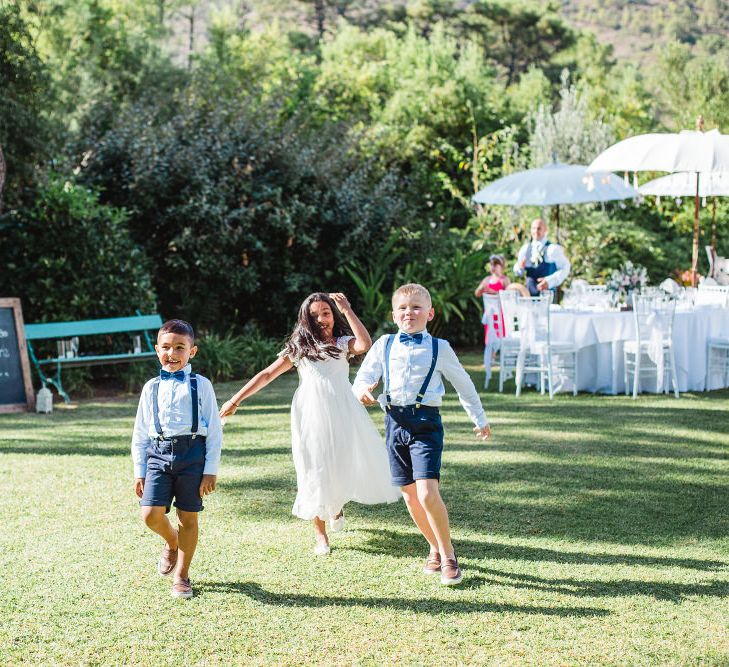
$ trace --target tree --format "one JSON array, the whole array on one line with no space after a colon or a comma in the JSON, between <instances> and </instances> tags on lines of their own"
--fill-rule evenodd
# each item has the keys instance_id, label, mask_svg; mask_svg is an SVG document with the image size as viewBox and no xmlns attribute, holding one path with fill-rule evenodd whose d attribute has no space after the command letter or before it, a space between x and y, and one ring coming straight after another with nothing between
<instances>
[{"instance_id":1,"label":"tree","mask_svg":"<svg viewBox=\"0 0 729 667\"><path fill-rule=\"evenodd\" d=\"M496 0L479 0L468 6L459 19L466 34L480 42L489 58L499 64L505 72L507 86L515 82L520 74L525 73L530 67L537 66L549 71L552 60L556 55L573 45L575 41L575 33L556 15L554 6L548 4L544 7L528 2L503 2Z\"/></svg>"},{"instance_id":2,"label":"tree","mask_svg":"<svg viewBox=\"0 0 729 667\"><path fill-rule=\"evenodd\" d=\"M588 164L614 141L613 129L600 118L594 119L589 116L586 97L580 94L576 86L569 83L569 73L566 69L562 75L562 83L559 109L555 110L550 106L540 105L531 117L531 134L529 142L532 166L541 167L554 159L569 164Z\"/></svg>"},{"instance_id":3,"label":"tree","mask_svg":"<svg viewBox=\"0 0 729 667\"><path fill-rule=\"evenodd\" d=\"M55 102L49 70L39 55L30 27L23 17L18 5L0 5L0 88L3 98L3 110L0 114L0 149L4 151L3 176L7 175L7 186L13 197L20 194L16 186L28 186L32 180L37 162L49 157L54 132L46 112Z\"/></svg>"}]
</instances>

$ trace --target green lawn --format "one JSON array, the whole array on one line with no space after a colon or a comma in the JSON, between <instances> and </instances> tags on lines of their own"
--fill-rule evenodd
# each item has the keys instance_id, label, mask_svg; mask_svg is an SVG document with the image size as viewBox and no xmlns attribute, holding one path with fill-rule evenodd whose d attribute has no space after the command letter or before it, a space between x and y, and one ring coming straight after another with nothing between
<instances>
[{"instance_id":1,"label":"green lawn","mask_svg":"<svg viewBox=\"0 0 729 667\"><path fill-rule=\"evenodd\" d=\"M192 573L197 595L190 601L174 600L155 567L161 542L139 522L128 447L137 397L82 402L49 415L0 415L0 483L5 508L0 546L0 664L276 664L331 663L384 664L729 664L729 392L663 397L558 396L553 402L532 392L482 395L493 427L493 442L479 444L453 392L443 408L447 433L442 483L465 576L461 587L446 589L420 571L427 548L409 521L404 505L347 507L348 531L334 536L330 558L313 558L311 526L289 515L296 490L290 452L288 409L297 378L290 373L248 403L226 428L220 482L202 517L201 541ZM477 355L468 356L476 383L482 382ZM221 402L238 385L217 386Z\"/></svg>"}]
</instances>

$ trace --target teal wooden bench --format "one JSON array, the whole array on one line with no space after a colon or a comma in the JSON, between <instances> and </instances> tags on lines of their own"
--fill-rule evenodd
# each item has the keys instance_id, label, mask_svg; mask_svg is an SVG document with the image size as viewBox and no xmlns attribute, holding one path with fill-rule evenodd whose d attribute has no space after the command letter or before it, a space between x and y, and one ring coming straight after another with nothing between
<instances>
[{"instance_id":1,"label":"teal wooden bench","mask_svg":"<svg viewBox=\"0 0 729 667\"><path fill-rule=\"evenodd\" d=\"M153 342L149 335L149 331L157 331L163 323L159 314L143 315L139 314L135 316L64 322L26 324L24 328L30 358L36 369L42 382L53 385L66 402L70 402L70 398L62 386L61 375L63 367L75 367L124 363L157 358ZM33 346L33 341L53 339L65 340L84 336L116 334L120 333L139 333L144 336L147 349L132 352L90 355L59 356L38 359ZM49 373L43 369L50 367L56 371Z\"/></svg>"}]
</instances>

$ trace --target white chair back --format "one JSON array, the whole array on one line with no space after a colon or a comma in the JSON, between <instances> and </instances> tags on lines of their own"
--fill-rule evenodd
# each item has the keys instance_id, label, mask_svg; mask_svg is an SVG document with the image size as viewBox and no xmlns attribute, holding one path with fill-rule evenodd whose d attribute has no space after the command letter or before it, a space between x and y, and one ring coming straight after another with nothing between
<instances>
[{"instance_id":1,"label":"white chair back","mask_svg":"<svg viewBox=\"0 0 729 667\"><path fill-rule=\"evenodd\" d=\"M517 301L517 308L519 328L521 332L521 349L535 350L539 345L549 345L550 339L550 307L554 294L549 290L544 295L537 297L520 297Z\"/></svg>"},{"instance_id":2,"label":"white chair back","mask_svg":"<svg viewBox=\"0 0 729 667\"><path fill-rule=\"evenodd\" d=\"M503 330L504 336L508 338L519 338L519 327L517 301L519 294L514 290L503 290L498 293L501 311Z\"/></svg>"},{"instance_id":3,"label":"white chair back","mask_svg":"<svg viewBox=\"0 0 729 667\"><path fill-rule=\"evenodd\" d=\"M638 344L650 342L659 345L672 341L673 325L676 301L664 293L661 297L642 294L633 294L633 306Z\"/></svg>"},{"instance_id":4,"label":"white chair back","mask_svg":"<svg viewBox=\"0 0 729 667\"><path fill-rule=\"evenodd\" d=\"M729 306L729 286L706 285L705 282L700 284L696 296L695 305L718 305L724 307Z\"/></svg>"},{"instance_id":5,"label":"white chair back","mask_svg":"<svg viewBox=\"0 0 729 667\"><path fill-rule=\"evenodd\" d=\"M493 327L496 318L499 327L500 329L501 310L499 294L482 294L483 306L483 311L482 324L487 324Z\"/></svg>"}]
</instances>

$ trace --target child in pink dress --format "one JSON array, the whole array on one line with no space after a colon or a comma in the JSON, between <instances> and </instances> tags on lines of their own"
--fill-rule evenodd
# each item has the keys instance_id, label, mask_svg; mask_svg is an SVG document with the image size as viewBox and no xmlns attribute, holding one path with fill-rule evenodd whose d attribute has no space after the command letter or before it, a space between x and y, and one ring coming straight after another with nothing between
<instances>
[{"instance_id":1,"label":"child in pink dress","mask_svg":"<svg viewBox=\"0 0 729 667\"><path fill-rule=\"evenodd\" d=\"M484 314L482 320L484 327L484 358L485 376L484 387L487 388L491 375L491 368L493 357L499 346L499 339L503 337L503 316L498 300L484 296L498 296L499 292L506 289L510 283L509 278L504 275L505 259L502 255L494 255L490 256L490 266L491 274L481 281L475 291L476 297L484 297Z\"/></svg>"}]
</instances>

